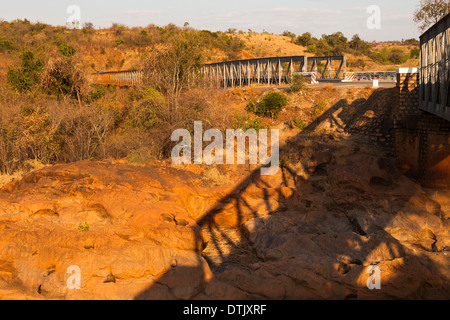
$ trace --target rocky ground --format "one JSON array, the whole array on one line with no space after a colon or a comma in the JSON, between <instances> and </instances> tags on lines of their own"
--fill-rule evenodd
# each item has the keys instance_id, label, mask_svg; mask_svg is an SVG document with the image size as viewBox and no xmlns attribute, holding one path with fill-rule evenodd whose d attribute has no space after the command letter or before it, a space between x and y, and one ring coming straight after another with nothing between
<instances>
[{"instance_id":1,"label":"rocky ground","mask_svg":"<svg viewBox=\"0 0 450 320\"><path fill-rule=\"evenodd\" d=\"M394 299L450 299L449 247L450 243L448 194L424 189L397 171L390 156L371 147L362 148L360 142L343 136L326 135L314 137L298 137L293 141L294 151L303 161L282 161L283 167L276 176L260 176L258 168L244 166L218 169L230 178L231 184L215 187L203 178L205 168L200 166L174 166L167 163L157 163L145 166L89 161L45 167L5 186L0 190L0 299ZM381 290L369 290L367 269L375 263L381 269ZM70 290L67 286L68 268L74 265L81 269L81 289Z\"/></svg>"}]
</instances>

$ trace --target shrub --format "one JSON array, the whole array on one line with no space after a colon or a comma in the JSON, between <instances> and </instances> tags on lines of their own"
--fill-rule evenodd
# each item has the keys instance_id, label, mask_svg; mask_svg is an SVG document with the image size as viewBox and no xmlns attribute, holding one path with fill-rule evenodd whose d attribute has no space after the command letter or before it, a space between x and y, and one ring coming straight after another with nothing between
<instances>
[{"instance_id":1,"label":"shrub","mask_svg":"<svg viewBox=\"0 0 450 320\"><path fill-rule=\"evenodd\" d=\"M48 163L55 158L58 151L58 127L52 121L51 116L48 111L41 107L27 106L21 108L21 112L17 118L17 126L19 130L16 142L16 146L26 158L39 160L44 163Z\"/></svg>"},{"instance_id":2,"label":"shrub","mask_svg":"<svg viewBox=\"0 0 450 320\"><path fill-rule=\"evenodd\" d=\"M416 39L414 38L410 38L412 39L408 39L404 40L404 43L408 45L417 45L421 43Z\"/></svg>"},{"instance_id":3,"label":"shrub","mask_svg":"<svg viewBox=\"0 0 450 320\"><path fill-rule=\"evenodd\" d=\"M400 64L406 62L409 58L408 54L403 51L403 50L399 48L395 48L389 49L385 48L380 51L381 52L376 52L371 54L371 58L376 61L386 64L392 63L396 64Z\"/></svg>"},{"instance_id":4,"label":"shrub","mask_svg":"<svg viewBox=\"0 0 450 320\"><path fill-rule=\"evenodd\" d=\"M364 70L367 65L365 61L361 59L356 60L358 61L350 62L349 65L350 67L354 67L359 68L363 70Z\"/></svg>"},{"instance_id":5,"label":"shrub","mask_svg":"<svg viewBox=\"0 0 450 320\"><path fill-rule=\"evenodd\" d=\"M407 61L409 57L408 56L402 49L395 48L391 50L389 58L390 61L395 64L399 64L403 63Z\"/></svg>"},{"instance_id":6,"label":"shrub","mask_svg":"<svg viewBox=\"0 0 450 320\"><path fill-rule=\"evenodd\" d=\"M313 54L317 53L318 50L316 45L314 44L310 45L308 45L307 48L306 52L308 53L312 53Z\"/></svg>"},{"instance_id":7,"label":"shrub","mask_svg":"<svg viewBox=\"0 0 450 320\"><path fill-rule=\"evenodd\" d=\"M83 223L79 223L77 230L78 228L78 231L86 232L90 230L90 228L87 222L86 221L83 225Z\"/></svg>"},{"instance_id":8,"label":"shrub","mask_svg":"<svg viewBox=\"0 0 450 320\"><path fill-rule=\"evenodd\" d=\"M205 171L203 175L203 180L205 180L211 183L216 186L218 186L225 185L230 183L230 179L228 175L222 174L217 168L213 167Z\"/></svg>"},{"instance_id":9,"label":"shrub","mask_svg":"<svg viewBox=\"0 0 450 320\"><path fill-rule=\"evenodd\" d=\"M133 126L141 128L145 130L149 130L155 126L162 108L166 105L166 101L163 95L158 91L152 88L137 93L136 101L133 104L130 111L130 119Z\"/></svg>"},{"instance_id":10,"label":"shrub","mask_svg":"<svg viewBox=\"0 0 450 320\"><path fill-rule=\"evenodd\" d=\"M300 74L293 74L293 75L291 78L289 85L288 92L297 92L306 88L306 80L304 76Z\"/></svg>"},{"instance_id":11,"label":"shrub","mask_svg":"<svg viewBox=\"0 0 450 320\"><path fill-rule=\"evenodd\" d=\"M11 41L7 40L8 39L2 38L0 36L0 52L5 51L7 51L13 49L13 45L12 45Z\"/></svg>"},{"instance_id":12,"label":"shrub","mask_svg":"<svg viewBox=\"0 0 450 320\"><path fill-rule=\"evenodd\" d=\"M81 63L77 62L72 59L62 58L55 59L51 59L46 66L43 74L42 85L50 94L67 94L79 99L81 94L88 90L87 87L87 79L82 66Z\"/></svg>"},{"instance_id":13,"label":"shrub","mask_svg":"<svg viewBox=\"0 0 450 320\"><path fill-rule=\"evenodd\" d=\"M259 118L253 119L250 118L249 120L245 122L245 123L241 128L245 131L250 130L248 129L253 129L256 131L258 131L265 128L261 123Z\"/></svg>"},{"instance_id":14,"label":"shrub","mask_svg":"<svg viewBox=\"0 0 450 320\"><path fill-rule=\"evenodd\" d=\"M72 57L74 54L75 56L76 51L74 48L64 43L63 43L58 46L58 52L64 56L67 57Z\"/></svg>"},{"instance_id":15,"label":"shrub","mask_svg":"<svg viewBox=\"0 0 450 320\"><path fill-rule=\"evenodd\" d=\"M9 67L7 74L7 82L11 88L19 92L28 91L35 85L40 82L40 75L42 68L42 64L41 60L35 58L34 54L30 51L23 51L21 58L21 67L19 68Z\"/></svg>"},{"instance_id":16,"label":"shrub","mask_svg":"<svg viewBox=\"0 0 450 320\"><path fill-rule=\"evenodd\" d=\"M413 59L418 59L420 56L420 49L416 48L414 49L412 49L410 53L410 58Z\"/></svg>"},{"instance_id":17,"label":"shrub","mask_svg":"<svg viewBox=\"0 0 450 320\"><path fill-rule=\"evenodd\" d=\"M237 129L244 128L249 120L251 119L250 115L246 114L244 115L236 113L236 114L233 115L231 120L231 124L234 129ZM253 105L252 101L249 105L251 104Z\"/></svg>"},{"instance_id":18,"label":"shrub","mask_svg":"<svg viewBox=\"0 0 450 320\"><path fill-rule=\"evenodd\" d=\"M302 120L300 119L295 119L293 122L294 126L299 129L302 130L306 129L308 125Z\"/></svg>"},{"instance_id":19,"label":"shrub","mask_svg":"<svg viewBox=\"0 0 450 320\"><path fill-rule=\"evenodd\" d=\"M276 92L270 92L265 95L263 99L258 103L251 102L248 107L248 109L253 109L256 114L261 116L270 117L273 119L276 119L284 106L288 104L287 98L284 94Z\"/></svg>"},{"instance_id":20,"label":"shrub","mask_svg":"<svg viewBox=\"0 0 450 320\"><path fill-rule=\"evenodd\" d=\"M144 164L148 163L155 158L154 154L151 148L147 147L142 147L142 148L135 150L131 151L127 156L127 159L130 163L135 164Z\"/></svg>"},{"instance_id":21,"label":"shrub","mask_svg":"<svg viewBox=\"0 0 450 320\"><path fill-rule=\"evenodd\" d=\"M115 33L116 35L120 35L123 34L124 30L125 32L127 28L123 25L118 25L114 23L111 28L115 28Z\"/></svg>"},{"instance_id":22,"label":"shrub","mask_svg":"<svg viewBox=\"0 0 450 320\"><path fill-rule=\"evenodd\" d=\"M98 100L102 98L106 95L107 91L110 91L114 89L114 87L113 86L105 85L91 85L91 89L92 88L89 93L89 101L94 101Z\"/></svg>"},{"instance_id":23,"label":"shrub","mask_svg":"<svg viewBox=\"0 0 450 320\"><path fill-rule=\"evenodd\" d=\"M321 98L318 103L314 106L314 115L318 115L322 113L327 105L328 103L329 102L325 99Z\"/></svg>"}]
</instances>

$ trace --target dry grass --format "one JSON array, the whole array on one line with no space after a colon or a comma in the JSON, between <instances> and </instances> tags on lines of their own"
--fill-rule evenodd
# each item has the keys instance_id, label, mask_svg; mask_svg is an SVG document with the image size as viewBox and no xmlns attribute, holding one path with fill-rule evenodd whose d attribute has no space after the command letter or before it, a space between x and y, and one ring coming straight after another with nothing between
<instances>
[{"instance_id":1,"label":"dry grass","mask_svg":"<svg viewBox=\"0 0 450 320\"><path fill-rule=\"evenodd\" d=\"M241 34L236 34L234 35L244 42L246 46L248 54L255 57L283 56L305 55L306 48L292 43L291 38L279 35L269 34L261 33L263 34L255 33L245 33Z\"/></svg>"},{"instance_id":2,"label":"dry grass","mask_svg":"<svg viewBox=\"0 0 450 320\"><path fill-rule=\"evenodd\" d=\"M221 173L216 167L214 167L207 169L204 173L202 179L216 186L220 186L229 184L230 180L229 176L226 175Z\"/></svg>"},{"instance_id":3,"label":"dry grass","mask_svg":"<svg viewBox=\"0 0 450 320\"><path fill-rule=\"evenodd\" d=\"M39 170L45 167L46 166L39 161L37 160L27 160L24 165L24 169L22 169L18 170L11 174L8 174L0 175L0 188L1 188L5 185L11 182L20 180L27 174L31 172Z\"/></svg>"}]
</instances>

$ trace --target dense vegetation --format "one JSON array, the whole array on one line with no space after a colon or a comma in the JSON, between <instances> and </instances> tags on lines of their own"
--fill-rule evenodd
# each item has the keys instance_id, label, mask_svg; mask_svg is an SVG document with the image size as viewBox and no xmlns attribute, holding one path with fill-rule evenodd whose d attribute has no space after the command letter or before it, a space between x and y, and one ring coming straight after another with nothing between
<instances>
[{"instance_id":1,"label":"dense vegetation","mask_svg":"<svg viewBox=\"0 0 450 320\"><path fill-rule=\"evenodd\" d=\"M5 83L0 84L0 173L11 173L24 167L31 160L46 163L69 162L85 159L127 158L140 163L169 156L171 148L170 134L177 128L192 128L193 120L204 119L212 126L220 127L222 123L214 123L215 109L205 104L205 94L194 93L197 87L193 76L205 60L210 50L219 48L232 59L242 46L240 41L226 34L182 28L171 25L164 27L151 26L140 29L129 29L116 24L108 32L109 36L99 37L89 24L79 31L22 21L4 22L0 23L0 49L4 57L10 58L14 63L8 67ZM92 85L88 79L92 69L83 59L82 51L88 48L104 50L112 49L123 50L127 48L145 47L138 67L148 71L146 81L142 86L123 90L110 86ZM189 84L191 90L185 90Z\"/></svg>"},{"instance_id":2,"label":"dense vegetation","mask_svg":"<svg viewBox=\"0 0 450 320\"><path fill-rule=\"evenodd\" d=\"M390 48L384 48L378 52L373 50L371 44L361 39L358 35L354 35L350 41L340 32L337 32L330 35L325 34L319 39L314 37L308 32L298 36L298 37L287 31L283 34L289 36L298 44L308 48L306 52L320 56L341 55L348 53L358 56L366 56L377 62L385 64L401 64L407 61L411 58L418 58L417 47L408 52L396 47ZM415 46L419 44L416 39L408 39L403 41L403 44Z\"/></svg>"},{"instance_id":3,"label":"dense vegetation","mask_svg":"<svg viewBox=\"0 0 450 320\"><path fill-rule=\"evenodd\" d=\"M170 155L171 146L170 135L177 128L192 129L194 120L204 119L204 125L221 129L234 127L232 118L228 124L223 114L207 101L207 93L192 79L202 79L195 76L202 64L213 59L219 51L222 60L238 59L245 44L230 32L213 32L193 29L186 25L182 28L172 25L162 27L151 25L145 28L129 28L115 24L110 29L96 30L88 23L81 29L69 29L21 20L11 22L0 22L0 62L8 68L2 73L5 77L0 83L0 173L12 173L25 167L30 160L45 163L69 162L86 159L128 158L132 162L144 163L152 159L161 159ZM376 52L372 51L371 46L356 36L349 42L341 33L325 35L319 40L307 33L300 36L290 35L297 44L306 46L309 52L320 55L339 54L350 52L356 55L366 55L377 61L399 63L405 59L417 56L417 51L405 52L394 49L387 49ZM115 65L106 58L106 65L96 65L91 61L86 60L86 56L105 56L115 52L123 53L119 66L123 66L127 55L130 51L137 52L137 62L130 67L146 70L146 81L142 86L123 90L110 86L92 85L89 76L98 69ZM287 102L285 94L269 93L262 101L255 103L253 112L258 116L276 118ZM296 92L304 88L304 78L294 78L288 91ZM246 126L257 129L262 128L258 117Z\"/></svg>"}]
</instances>

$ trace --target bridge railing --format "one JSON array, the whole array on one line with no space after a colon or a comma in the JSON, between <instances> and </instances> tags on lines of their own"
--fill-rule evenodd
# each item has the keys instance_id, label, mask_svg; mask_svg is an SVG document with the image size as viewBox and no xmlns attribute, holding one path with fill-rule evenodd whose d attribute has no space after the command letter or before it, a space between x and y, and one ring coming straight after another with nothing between
<instances>
[{"instance_id":1,"label":"bridge railing","mask_svg":"<svg viewBox=\"0 0 450 320\"><path fill-rule=\"evenodd\" d=\"M384 81L391 81L396 82L397 80L397 72L395 71L374 71L372 72L354 72L354 80L357 81L371 81L375 78L373 77L378 77L379 80Z\"/></svg>"},{"instance_id":2,"label":"bridge railing","mask_svg":"<svg viewBox=\"0 0 450 320\"><path fill-rule=\"evenodd\" d=\"M419 79L419 108L423 110L431 113L450 121L450 14L449 14L433 26L420 37L421 53L421 63Z\"/></svg>"}]
</instances>

